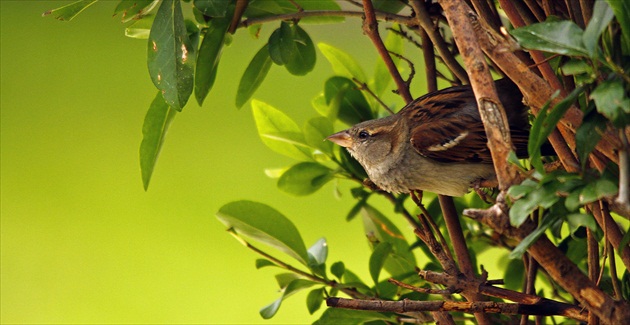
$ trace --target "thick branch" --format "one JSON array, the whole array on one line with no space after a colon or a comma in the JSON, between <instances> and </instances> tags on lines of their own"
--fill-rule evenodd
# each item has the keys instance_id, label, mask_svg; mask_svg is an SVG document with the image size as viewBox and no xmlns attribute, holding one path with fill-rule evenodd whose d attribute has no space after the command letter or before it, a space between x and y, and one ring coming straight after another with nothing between
<instances>
[{"instance_id":1,"label":"thick branch","mask_svg":"<svg viewBox=\"0 0 630 325\"><path fill-rule=\"evenodd\" d=\"M466 302L444 301L414 301L405 299L398 301L368 300L348 299L333 297L326 300L327 306L331 307L360 310L368 310L372 311L401 313L412 312L440 311L474 313L499 313L509 315L522 314L551 316L552 315L561 315L555 310L551 310L543 305L531 305L510 303L488 302Z\"/></svg>"},{"instance_id":2,"label":"thick branch","mask_svg":"<svg viewBox=\"0 0 630 325\"><path fill-rule=\"evenodd\" d=\"M506 114L498 98L493 80L485 60L485 56L479 45L467 14L470 10L464 2L455 0L443 0L439 1L442 6L461 54L467 67L472 87L476 97L480 114L484 125L499 184L500 190L506 190L512 185L518 174L517 167L507 163L507 158L512 149L511 137Z\"/></svg>"}]
</instances>

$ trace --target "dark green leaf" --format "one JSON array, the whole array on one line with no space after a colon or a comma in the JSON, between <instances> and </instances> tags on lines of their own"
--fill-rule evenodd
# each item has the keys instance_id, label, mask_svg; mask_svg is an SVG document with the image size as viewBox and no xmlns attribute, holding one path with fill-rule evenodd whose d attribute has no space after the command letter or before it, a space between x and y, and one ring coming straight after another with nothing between
<instances>
[{"instance_id":1,"label":"dark green leaf","mask_svg":"<svg viewBox=\"0 0 630 325\"><path fill-rule=\"evenodd\" d=\"M203 38L199 51L195 73L195 97L199 105L202 105L213 85L216 77L217 70L225 40L225 36L231 20L224 18L217 18L212 20Z\"/></svg>"},{"instance_id":2,"label":"dark green leaf","mask_svg":"<svg viewBox=\"0 0 630 325\"><path fill-rule=\"evenodd\" d=\"M279 189L287 193L299 196L312 194L333 178L333 171L330 169L318 163L312 162L302 162L293 166L282 175L278 181L277 185Z\"/></svg>"},{"instance_id":3,"label":"dark green leaf","mask_svg":"<svg viewBox=\"0 0 630 325\"><path fill-rule=\"evenodd\" d=\"M325 140L327 136L331 135L333 132L333 127L332 122L328 119L324 117L315 117L308 120L304 126L304 134L306 143L311 147L319 150L325 154L331 157L333 148L333 143Z\"/></svg>"},{"instance_id":4,"label":"dark green leaf","mask_svg":"<svg viewBox=\"0 0 630 325\"><path fill-rule=\"evenodd\" d=\"M360 325L367 322L381 320L386 321L390 321L393 323L398 323L394 317L385 315L384 314L370 311L366 311L335 308L328 308L317 321L312 324L317 325L336 325L340 324L349 325Z\"/></svg>"},{"instance_id":5,"label":"dark green leaf","mask_svg":"<svg viewBox=\"0 0 630 325\"><path fill-rule=\"evenodd\" d=\"M623 84L620 80L607 80L598 85L593 91L590 96L595 102L598 111L612 121L615 126L622 127L630 123L630 100L625 95Z\"/></svg>"},{"instance_id":6,"label":"dark green leaf","mask_svg":"<svg viewBox=\"0 0 630 325\"><path fill-rule=\"evenodd\" d=\"M533 191L537 186L537 183L529 179L528 179L524 181L519 185L515 185L511 186L508 190L508 194L514 199L517 200Z\"/></svg>"},{"instance_id":7,"label":"dark green leaf","mask_svg":"<svg viewBox=\"0 0 630 325\"><path fill-rule=\"evenodd\" d=\"M579 160L583 169L588 161L588 157L595 147L601 138L603 130L606 128L606 120L599 114L593 112L583 119L583 122L578 129L576 133L576 147Z\"/></svg>"},{"instance_id":8,"label":"dark green leaf","mask_svg":"<svg viewBox=\"0 0 630 325\"><path fill-rule=\"evenodd\" d=\"M351 209L346 216L346 221L350 221L356 217L361 210L365 206L367 201L367 197L360 199Z\"/></svg>"},{"instance_id":9,"label":"dark green leaf","mask_svg":"<svg viewBox=\"0 0 630 325\"><path fill-rule=\"evenodd\" d=\"M559 200L559 198L556 193L556 190L559 185L556 181L552 183L542 184L522 198L515 202L509 212L510 224L515 227L519 227L536 208L540 207L547 208L549 207Z\"/></svg>"},{"instance_id":10,"label":"dark green leaf","mask_svg":"<svg viewBox=\"0 0 630 325\"><path fill-rule=\"evenodd\" d=\"M310 159L302 132L295 122L281 111L263 102L256 100L252 100L251 105L258 132L264 144L274 151L283 155L299 160L303 160Z\"/></svg>"},{"instance_id":11,"label":"dark green leaf","mask_svg":"<svg viewBox=\"0 0 630 325\"><path fill-rule=\"evenodd\" d=\"M576 24L571 21L556 21L537 23L512 30L511 33L524 48L538 50L565 55L582 56L588 56L588 52L582 41L583 31Z\"/></svg>"},{"instance_id":12,"label":"dark green leaf","mask_svg":"<svg viewBox=\"0 0 630 325\"><path fill-rule=\"evenodd\" d=\"M330 268L331 273L337 277L338 279L342 279L343 276L345 272L345 266L343 262L339 261L334 263L333 263Z\"/></svg>"},{"instance_id":13,"label":"dark green leaf","mask_svg":"<svg viewBox=\"0 0 630 325\"><path fill-rule=\"evenodd\" d=\"M622 251L625 249L627 249L627 247L630 242L630 231L626 230L626 232L620 242L618 249L620 254L624 252Z\"/></svg>"},{"instance_id":14,"label":"dark green leaf","mask_svg":"<svg viewBox=\"0 0 630 325\"><path fill-rule=\"evenodd\" d=\"M338 150L341 162L341 166L346 170L359 179L367 179L367 174L361 165L350 154L345 148L338 146L337 150Z\"/></svg>"},{"instance_id":15,"label":"dark green leaf","mask_svg":"<svg viewBox=\"0 0 630 325\"><path fill-rule=\"evenodd\" d=\"M583 38L583 43L588 52L590 57L594 57L596 53L596 47L601 34L611 21L613 17L613 12L609 5L604 1L595 1L592 17L584 31Z\"/></svg>"},{"instance_id":16,"label":"dark green leaf","mask_svg":"<svg viewBox=\"0 0 630 325\"><path fill-rule=\"evenodd\" d=\"M307 250L309 257L309 266L315 266L324 264L326 262L328 251L327 243L325 238L321 238L313 245Z\"/></svg>"},{"instance_id":17,"label":"dark green leaf","mask_svg":"<svg viewBox=\"0 0 630 325\"><path fill-rule=\"evenodd\" d=\"M42 16L46 16L51 15L56 19L63 21L69 21L76 17L80 13L88 7L95 3L98 0L81 0L55 9L49 10L43 13Z\"/></svg>"},{"instance_id":18,"label":"dark green leaf","mask_svg":"<svg viewBox=\"0 0 630 325\"><path fill-rule=\"evenodd\" d=\"M517 290L521 290L524 279L524 266L522 260L518 259L508 259L504 274L503 281L504 279L504 285L506 289ZM502 260L505 261L505 259Z\"/></svg>"},{"instance_id":19,"label":"dark green leaf","mask_svg":"<svg viewBox=\"0 0 630 325\"><path fill-rule=\"evenodd\" d=\"M169 126L176 114L176 111L172 109L165 103L163 98L159 92L158 92L151 105L145 117L142 131L143 135L143 139L140 146L140 161L144 190L148 189L149 183Z\"/></svg>"},{"instance_id":20,"label":"dark green leaf","mask_svg":"<svg viewBox=\"0 0 630 325\"><path fill-rule=\"evenodd\" d=\"M307 308L308 310L311 315L318 310L319 310L322 304L324 296L324 288L320 288L318 289L312 289L307 296L307 302L306 300Z\"/></svg>"},{"instance_id":21,"label":"dark green leaf","mask_svg":"<svg viewBox=\"0 0 630 325\"><path fill-rule=\"evenodd\" d=\"M531 245L536 242L536 241L548 228L552 227L556 224L562 223L562 220L560 218L549 216L545 216L541 224L531 233L520 242L508 256L511 259L520 259L522 256Z\"/></svg>"},{"instance_id":22,"label":"dark green leaf","mask_svg":"<svg viewBox=\"0 0 630 325\"><path fill-rule=\"evenodd\" d=\"M339 102L338 114L338 118L343 122L349 125L353 125L363 121L369 120L373 118L370 106L362 93L351 80L344 77L335 76L328 79L325 84L325 93L326 103L330 105Z\"/></svg>"},{"instance_id":23,"label":"dark green leaf","mask_svg":"<svg viewBox=\"0 0 630 325\"><path fill-rule=\"evenodd\" d=\"M264 45L256 54L247 67L239 83L236 99L236 104L237 108L241 108L247 100L249 100L254 93L262 83L269 71L272 64L272 61L269 55L268 45Z\"/></svg>"},{"instance_id":24,"label":"dark green leaf","mask_svg":"<svg viewBox=\"0 0 630 325\"><path fill-rule=\"evenodd\" d=\"M159 0L121 0L115 9L114 15L121 14L121 19L123 23L128 22L132 20L136 20L140 19L154 8L159 2Z\"/></svg>"},{"instance_id":25,"label":"dark green leaf","mask_svg":"<svg viewBox=\"0 0 630 325\"><path fill-rule=\"evenodd\" d=\"M362 82L367 80L365 74L356 60L346 52L325 43L318 43L318 47L322 53L330 63L335 74L350 79L355 78Z\"/></svg>"},{"instance_id":26,"label":"dark green leaf","mask_svg":"<svg viewBox=\"0 0 630 325\"><path fill-rule=\"evenodd\" d=\"M612 0L606 0L606 1L612 9L618 22L621 27L623 40L625 40L621 43L625 45L624 54L630 54L630 2L626 1Z\"/></svg>"},{"instance_id":27,"label":"dark green leaf","mask_svg":"<svg viewBox=\"0 0 630 325\"><path fill-rule=\"evenodd\" d=\"M200 11L205 15L211 17L225 17L226 15L227 9L231 1L232 0L194 0L193 5Z\"/></svg>"},{"instance_id":28,"label":"dark green leaf","mask_svg":"<svg viewBox=\"0 0 630 325\"><path fill-rule=\"evenodd\" d=\"M623 298L626 301L630 300L630 272L627 268L623 274L621 282L621 286L622 290L621 290ZM630 232L627 232L626 235L630 234Z\"/></svg>"},{"instance_id":29,"label":"dark green leaf","mask_svg":"<svg viewBox=\"0 0 630 325\"><path fill-rule=\"evenodd\" d=\"M276 313L280 307L280 306L282 302L282 297L276 300L270 304L260 309L259 313L263 319L271 319Z\"/></svg>"},{"instance_id":30,"label":"dark green leaf","mask_svg":"<svg viewBox=\"0 0 630 325\"><path fill-rule=\"evenodd\" d=\"M540 174L544 174L545 172L542 163L540 159L541 155L540 148L545 142L547 138L552 132L562 117L577 98L583 91L583 87L577 87L566 97L553 107L553 109L549 112L547 112L544 106L541 110L534 123L530 132L530 136L528 146L528 151L532 164Z\"/></svg>"},{"instance_id":31,"label":"dark green leaf","mask_svg":"<svg viewBox=\"0 0 630 325\"><path fill-rule=\"evenodd\" d=\"M312 41L308 34L302 28L297 25L292 25L293 35L293 46L294 48L292 58L285 63L285 67L291 74L300 76L304 75L313 70L316 60L316 55L314 46Z\"/></svg>"},{"instance_id":32,"label":"dark green leaf","mask_svg":"<svg viewBox=\"0 0 630 325\"><path fill-rule=\"evenodd\" d=\"M266 205L260 203L249 201L237 201L224 205L217 213L217 218L229 228L233 228L237 233L242 234L283 251L296 259L307 266L308 255L303 241L295 225L288 219L276 210Z\"/></svg>"},{"instance_id":33,"label":"dark green leaf","mask_svg":"<svg viewBox=\"0 0 630 325\"><path fill-rule=\"evenodd\" d=\"M285 299L294 294L302 290L313 286L317 284L316 282L310 280L302 279L296 279L294 280L288 284L284 290L282 299Z\"/></svg>"},{"instance_id":34,"label":"dark green leaf","mask_svg":"<svg viewBox=\"0 0 630 325\"><path fill-rule=\"evenodd\" d=\"M390 243L386 242L381 242L375 247L370 257L369 266L370 274L375 284L378 284L379 275L384 265L386 260L389 256L392 251L392 247Z\"/></svg>"},{"instance_id":35,"label":"dark green leaf","mask_svg":"<svg viewBox=\"0 0 630 325\"><path fill-rule=\"evenodd\" d=\"M279 65L283 65L290 61L295 54L294 32L289 23L282 21L281 26L272 33L268 42L269 53L273 62Z\"/></svg>"},{"instance_id":36,"label":"dark green leaf","mask_svg":"<svg viewBox=\"0 0 630 325\"><path fill-rule=\"evenodd\" d=\"M167 104L180 112L188 100L193 90L194 70L196 51L189 40L179 0L164 0L158 10L149 36L148 49L148 67L153 83L161 92Z\"/></svg>"},{"instance_id":37,"label":"dark green leaf","mask_svg":"<svg viewBox=\"0 0 630 325\"><path fill-rule=\"evenodd\" d=\"M244 15L245 17L252 18L265 17L270 16L297 12L298 8L288 0L276 0L272 1L266 0L250 0ZM295 1L304 11L320 10L340 10L339 4L332 0L319 0L315 1L309 0L299 0ZM305 17L300 20L300 23L334 23L341 22L345 19L342 17L317 16L313 17Z\"/></svg>"},{"instance_id":38,"label":"dark green leaf","mask_svg":"<svg viewBox=\"0 0 630 325\"><path fill-rule=\"evenodd\" d=\"M264 267L271 266L276 266L276 264L266 259L256 259L255 265L256 269L260 269Z\"/></svg>"}]
</instances>

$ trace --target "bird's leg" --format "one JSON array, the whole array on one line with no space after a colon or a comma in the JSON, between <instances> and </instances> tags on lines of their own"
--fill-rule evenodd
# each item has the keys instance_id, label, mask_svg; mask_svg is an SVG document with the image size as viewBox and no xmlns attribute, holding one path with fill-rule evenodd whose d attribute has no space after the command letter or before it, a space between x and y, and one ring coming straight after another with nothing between
<instances>
[{"instance_id":1,"label":"bird's leg","mask_svg":"<svg viewBox=\"0 0 630 325\"><path fill-rule=\"evenodd\" d=\"M473 189L483 201L490 204L494 204L496 202L492 196L497 185L495 180L487 181L489 180L480 180L473 181L472 186ZM490 193L486 193L486 189L490 189Z\"/></svg>"}]
</instances>

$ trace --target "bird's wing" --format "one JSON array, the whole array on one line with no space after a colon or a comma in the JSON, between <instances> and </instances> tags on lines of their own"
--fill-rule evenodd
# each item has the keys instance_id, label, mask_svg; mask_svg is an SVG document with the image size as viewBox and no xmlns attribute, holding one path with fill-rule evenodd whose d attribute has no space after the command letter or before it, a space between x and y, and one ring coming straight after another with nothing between
<instances>
[{"instance_id":1,"label":"bird's wing","mask_svg":"<svg viewBox=\"0 0 630 325\"><path fill-rule=\"evenodd\" d=\"M477 111L474 95L469 86L463 86L450 88L420 97L402 110L401 114L406 115L410 128L410 140L415 150L423 156L442 162L462 162L491 163L492 159L488 148L486 144L487 140L484 128Z\"/></svg>"}]
</instances>

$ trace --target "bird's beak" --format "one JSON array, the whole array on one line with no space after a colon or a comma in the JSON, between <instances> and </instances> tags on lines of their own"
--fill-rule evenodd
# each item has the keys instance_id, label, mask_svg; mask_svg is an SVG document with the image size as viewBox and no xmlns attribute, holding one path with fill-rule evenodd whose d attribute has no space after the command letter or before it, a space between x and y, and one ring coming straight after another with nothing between
<instances>
[{"instance_id":1,"label":"bird's beak","mask_svg":"<svg viewBox=\"0 0 630 325\"><path fill-rule=\"evenodd\" d=\"M351 147L353 142L348 130L345 130L331 135L326 138L328 140L338 145L346 148Z\"/></svg>"}]
</instances>

